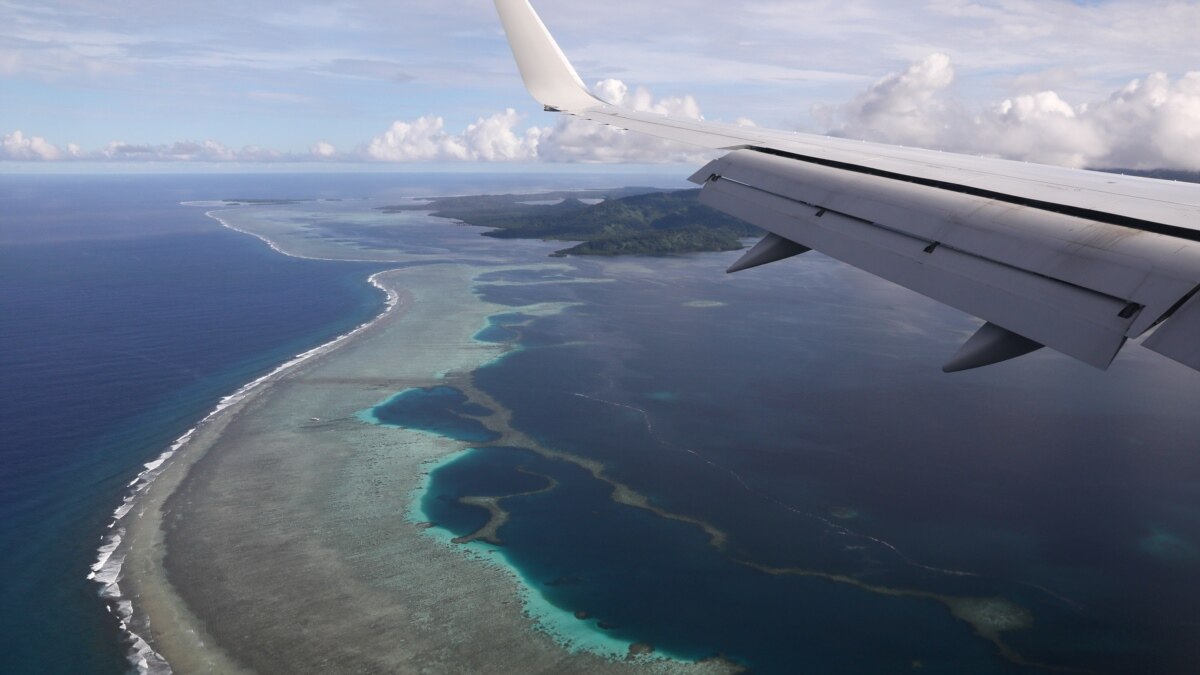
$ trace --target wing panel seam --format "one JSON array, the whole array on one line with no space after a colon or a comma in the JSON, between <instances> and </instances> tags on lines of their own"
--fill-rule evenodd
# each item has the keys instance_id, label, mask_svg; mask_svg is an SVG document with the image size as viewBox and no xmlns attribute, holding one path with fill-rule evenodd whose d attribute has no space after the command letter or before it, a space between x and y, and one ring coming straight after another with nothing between
<instances>
[{"instance_id":1,"label":"wing panel seam","mask_svg":"<svg viewBox=\"0 0 1200 675\"><path fill-rule=\"evenodd\" d=\"M934 250L926 250L926 254L933 254L937 249L942 248L1007 268L1080 290L1093 295L1125 303L1129 302L1129 298L1122 298L1032 270L982 255L978 253L916 235L912 233L815 204L777 193L720 175L714 175L709 181L724 181L777 198L844 217L920 242L933 246ZM805 242L797 242L803 246Z\"/></svg>"},{"instance_id":2,"label":"wing panel seam","mask_svg":"<svg viewBox=\"0 0 1200 675\"><path fill-rule=\"evenodd\" d=\"M1200 231L1112 213L1028 198L936 179L923 178L855 164L795 153L761 146L747 146L747 150L851 172L1004 202L1036 209L1188 240L1200 242Z\"/></svg>"}]
</instances>

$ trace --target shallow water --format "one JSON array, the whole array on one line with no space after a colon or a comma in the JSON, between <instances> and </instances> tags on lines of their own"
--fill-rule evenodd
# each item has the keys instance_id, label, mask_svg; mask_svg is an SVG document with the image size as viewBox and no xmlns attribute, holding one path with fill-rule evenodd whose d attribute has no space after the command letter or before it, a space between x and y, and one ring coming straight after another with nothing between
<instances>
[{"instance_id":1,"label":"shallow water","mask_svg":"<svg viewBox=\"0 0 1200 675\"><path fill-rule=\"evenodd\" d=\"M511 517L497 532L503 546L465 545L501 561L523 579L532 623L600 650L648 642L660 653L690 660L720 653L757 671L1010 672L1026 661L1110 672L1190 672L1197 663L1200 587L1192 577L1200 538L1200 377L1132 344L1106 374L1045 351L1005 365L950 377L938 368L977 324L964 316L815 255L727 278L728 253L661 259L570 260L536 268L494 269L512 262L542 262L552 244L484 240L471 230L449 227L386 254L410 265L452 259L475 267L477 298L499 308L460 335L427 336L375 357L393 369L400 358L449 373L462 363L458 340L511 350L459 385L423 382L382 390L364 379L372 364L354 364L381 421L481 447L439 463L416 505L445 547L487 522L490 512L461 498L498 498ZM30 443L5 447L4 539L17 554L6 560L7 635L27 637L4 663L107 673L120 668L120 641L83 576L123 484L221 396L277 363L354 325L378 307L379 296L361 281L378 266L291 260L171 202L257 194L378 196L374 202L248 208L285 231L303 218L314 251L355 230L378 236L370 205L434 190L485 191L490 179L468 177L398 186L383 176L252 184L229 178L202 185L181 178L97 185L67 182L43 186L10 176L6 198L24 206L26 228L4 228L5 315L26 317L4 325L4 371L27 377L27 386L5 388L6 424L20 422ZM326 440L310 462L341 467L278 491L319 517L349 557L386 572L394 525L396 493L376 502L388 448L339 446L369 425L302 414ZM958 612L974 598L998 599L1029 612L1033 623L982 636ZM514 431L569 460L509 444L497 434ZM643 508L613 501L616 483L647 498ZM78 216L97 206L114 217L103 228ZM76 337L85 348L43 339ZM229 608L234 599L211 598L212 607ZM473 387L493 404L468 400ZM600 481L588 461L605 466ZM729 538L715 547L712 530Z\"/></svg>"},{"instance_id":2,"label":"shallow water","mask_svg":"<svg viewBox=\"0 0 1200 675\"><path fill-rule=\"evenodd\" d=\"M309 210L358 208L371 216L371 207L427 195L562 186L563 177L443 175L165 176L30 176L0 175L0 410L0 543L7 552L0 564L0 631L4 636L3 670L7 672L126 672L126 644L87 575L129 482L225 396L292 357L358 325L381 309L382 297L365 279L381 265L298 260L272 251L259 240L226 229L204 214L227 198L338 199L305 202ZM622 182L613 177L582 177L595 186ZM478 245L482 237L462 231L456 239Z\"/></svg>"},{"instance_id":3,"label":"shallow water","mask_svg":"<svg viewBox=\"0 0 1200 675\"><path fill-rule=\"evenodd\" d=\"M1033 663L1122 673L1147 667L1177 673L1200 662L1194 643L1200 587L1190 576L1200 535L1199 376L1132 345L1107 374L1094 371L1049 352L964 376L946 377L937 367L971 329L971 320L818 257L730 281L720 274L724 258L703 256L686 260L576 261L579 276L616 279L610 284L484 285L483 298L499 303L572 302L580 305L521 327L521 350L476 372L475 383L513 413L512 425L546 447L603 462L610 476L649 496L654 506L704 520L730 535L729 547L718 552L699 528L613 503L610 486L575 466L510 450L479 449L437 470L423 504L429 519L462 537L482 515L480 507L454 501L474 489L499 495L521 466L560 482L549 492L503 500L512 520L501 529L502 553L536 591L566 615L584 610L599 630L689 659L720 653L765 672L787 672L802 663L826 671L1006 672ZM998 598L1030 612L1033 626L1001 632L999 645L979 637L950 611L955 598ZM846 575L876 590L807 576ZM790 570L782 576L762 574L763 567ZM879 589L910 594L900 600Z\"/></svg>"}]
</instances>

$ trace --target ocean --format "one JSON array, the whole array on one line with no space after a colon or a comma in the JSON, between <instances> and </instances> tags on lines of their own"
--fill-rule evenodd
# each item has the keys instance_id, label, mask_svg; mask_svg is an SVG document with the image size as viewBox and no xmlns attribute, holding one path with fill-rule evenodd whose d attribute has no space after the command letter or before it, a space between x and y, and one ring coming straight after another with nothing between
<instances>
[{"instance_id":1,"label":"ocean","mask_svg":"<svg viewBox=\"0 0 1200 675\"><path fill-rule=\"evenodd\" d=\"M6 552L0 560L0 671L15 673L122 673L130 669L127 639L88 575L131 481L228 395L293 357L356 327L383 310L384 294L366 282L370 273L396 265L303 260L278 254L256 238L231 231L186 202L231 199L356 199L475 193L530 186L612 185L607 177L448 174L158 175L8 175L0 175L0 547Z\"/></svg>"},{"instance_id":2,"label":"ocean","mask_svg":"<svg viewBox=\"0 0 1200 675\"><path fill-rule=\"evenodd\" d=\"M451 386L397 392L361 420L416 429L480 446L438 464L418 504L435 533L464 537L488 521L488 511L462 497L500 497L510 517L494 549L541 607L596 634L686 660L720 656L762 672L1030 672L1049 665L1103 672L1195 672L1200 641L1200 416L1200 375L1131 344L1106 374L1046 350L1000 366L948 377L938 369L977 323L962 315L815 254L733 276L722 274L734 254L664 258L572 259L556 270L478 269L479 298L511 308L568 302L565 310L536 318L513 310L494 315L474 339L517 348L475 372L472 383L511 414L511 426L545 447L603 464L606 478L645 494L651 510L614 502L612 485L571 463L494 441L493 417ZM510 175L0 177L0 530L4 672L125 672L129 647L86 573L131 480L228 394L293 357L371 319L385 302L366 277L394 265L303 260L282 256L255 238L228 230L184 202L232 198L359 199L617 184L611 177ZM322 202L319 217L336 224L338 202ZM501 256L509 241L484 246Z\"/></svg>"},{"instance_id":3,"label":"ocean","mask_svg":"<svg viewBox=\"0 0 1200 675\"><path fill-rule=\"evenodd\" d=\"M290 357L366 321L382 308L383 295L363 281L378 266L307 261L277 255L257 240L227 230L195 208L180 206L180 201L236 197L251 189L256 196L282 197L323 191L326 179L207 176L1 176L0 185L0 440L0 598L1 670L10 673L117 673L129 670L123 636L98 595L99 586L86 578L102 536L130 480L228 393Z\"/></svg>"}]
</instances>

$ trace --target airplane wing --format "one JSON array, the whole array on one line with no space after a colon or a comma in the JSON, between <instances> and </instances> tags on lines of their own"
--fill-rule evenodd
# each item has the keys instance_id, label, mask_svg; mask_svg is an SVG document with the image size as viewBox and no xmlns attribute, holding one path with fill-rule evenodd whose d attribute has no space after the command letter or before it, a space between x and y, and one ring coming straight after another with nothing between
<instances>
[{"instance_id":1,"label":"airplane wing","mask_svg":"<svg viewBox=\"0 0 1200 675\"><path fill-rule=\"evenodd\" d=\"M548 110L708 148L730 151L690 177L702 187L700 202L763 228L769 235L729 269L733 272L786 258L813 249L983 319L986 323L943 368L951 372L997 363L1046 346L1105 370L1127 340L1149 333L1142 345L1199 371L1200 367L1200 185L1165 181L699 121L618 108L592 96L527 0L494 0L523 79L531 94Z\"/></svg>"}]
</instances>

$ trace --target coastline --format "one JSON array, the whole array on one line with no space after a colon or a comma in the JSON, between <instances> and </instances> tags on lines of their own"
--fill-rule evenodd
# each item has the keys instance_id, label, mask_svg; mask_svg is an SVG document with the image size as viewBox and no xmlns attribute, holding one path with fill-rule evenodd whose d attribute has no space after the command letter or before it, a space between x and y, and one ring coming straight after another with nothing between
<instances>
[{"instance_id":1,"label":"coastline","mask_svg":"<svg viewBox=\"0 0 1200 675\"><path fill-rule=\"evenodd\" d=\"M457 264L382 272L379 280L404 298L400 307L336 349L285 373L233 408L189 447L188 462L172 462L178 482L157 481L158 497L144 509L134 547L142 564L134 578L134 595L150 613L149 642L182 673L198 670L294 672L314 669L408 671L489 670L496 672L560 671L627 672L631 670L726 672L729 664L667 661L657 654L625 661L626 652L603 655L566 649L558 638L537 628L538 608L523 604L527 592L507 567L477 561L492 555L447 544L406 517L414 495L435 463L457 454L465 444L425 433L365 424L353 413L378 402L381 392L437 384L460 385L477 365L499 357L509 348L472 339L486 316L503 308L480 302L471 289L476 270ZM395 358L397 344L420 344L412 360ZM443 311L447 303L475 311Z\"/></svg>"},{"instance_id":2,"label":"coastline","mask_svg":"<svg viewBox=\"0 0 1200 675\"><path fill-rule=\"evenodd\" d=\"M386 263L391 261L384 259L374 259L343 257L337 258L312 256L286 250L273 240L261 234L236 226L219 214L235 207L206 211L204 215L218 222L225 228L238 233L253 237L263 242L273 251L279 254L300 259L331 262L363 262Z\"/></svg>"},{"instance_id":3,"label":"coastline","mask_svg":"<svg viewBox=\"0 0 1200 675\"><path fill-rule=\"evenodd\" d=\"M210 435L217 434L227 420L284 374L326 354L361 334L399 308L401 296L378 281L382 271L368 277L367 282L385 294L384 309L373 319L325 343L292 357L269 372L247 383L220 399L217 405L152 461L145 463L142 470L128 485L120 506L115 509L87 577L101 586L100 595L106 602L108 611L116 618L129 643L128 661L141 673L171 673L172 669L162 656L150 645L142 634L148 620L138 614L138 608L121 588L130 554L134 535L153 526L155 508L161 505L161 490L169 492L182 479L187 467L199 459L188 454L190 447ZM240 232L215 216L210 216L226 227ZM272 245L272 250L285 255L291 255Z\"/></svg>"},{"instance_id":4,"label":"coastline","mask_svg":"<svg viewBox=\"0 0 1200 675\"><path fill-rule=\"evenodd\" d=\"M468 383L473 370L512 351L513 346L476 340L474 336L495 313L515 311L510 307L487 304L474 294L479 267L450 263L388 270L371 275L370 282L388 295L384 310L372 320L320 346L299 355L229 395L158 458L145 465L113 519L91 574L128 637L131 663L143 673L303 670L342 645L331 641L322 652L293 660L262 644L289 638L287 628L268 621L248 644L221 633L238 612L213 611L203 603L227 590L229 599L240 600L245 594L222 588L198 568L219 558L214 541L226 542L225 534L214 536L203 525L225 526L219 517L193 529L197 504L213 504L233 481L220 474L223 462L245 460L244 427L260 423L303 388L307 377L361 385L346 414L377 404L380 390L393 393L409 386ZM390 544L357 551L354 556L383 554L374 548L419 550L420 560L406 566L417 586L427 586L418 599L426 607L414 616L402 603L372 612L376 620L394 621L387 641L366 652L398 647L392 635L414 632L417 644L437 643L438 654L431 656L428 648L395 650L364 667L401 671L463 668L465 662L502 671L522 671L537 663L540 670L729 672L733 666L717 659L691 664L648 653L645 645L629 645L628 653L608 647L598 656L589 640L568 640L545 629L537 615L561 611L540 600L512 567L498 564L479 565L477 557L490 555L445 542L411 521L412 500L429 473L427 462L445 461L463 451L463 443L358 422L356 444L378 453L380 445L409 450L404 457L372 457L359 465L325 466L300 477L340 475L342 489L379 492L379 460L394 462L388 474L403 487L395 491L399 528L388 513L387 524L365 530ZM368 340L400 325L427 334L412 367L383 377L354 355L382 347L385 352L408 340ZM312 578L361 593L361 583L340 558ZM261 239L282 255L314 259L285 249L264 236L238 227L210 212L226 228ZM344 418L303 413L313 429L343 424ZM435 623L446 629L429 632L427 615L447 605L453 610ZM426 294L431 314L400 322ZM351 376L320 373L357 360L358 371ZM559 313L566 303L522 308L537 315ZM531 265L487 265L487 271L561 265L538 263ZM354 397L334 387L323 390L342 404ZM448 295L454 295L464 312L442 311ZM362 543L352 541L330 548L339 556ZM276 660L251 662L259 652L275 653ZM479 642L490 642L487 659L479 660ZM293 592L297 614L310 604ZM456 608L454 598L466 592L471 602ZM260 556L257 565L239 565L225 572L262 567ZM288 543L307 547L306 533ZM422 584L420 576L435 575L435 584ZM373 372L366 385L357 379L367 370ZM434 317L450 323L429 329ZM262 482L277 480L278 475L257 475ZM368 509L353 518L377 517ZM273 597L290 595L280 589Z\"/></svg>"},{"instance_id":5,"label":"coastline","mask_svg":"<svg viewBox=\"0 0 1200 675\"><path fill-rule=\"evenodd\" d=\"M197 603L184 595L218 594L221 591L219 577L208 573L249 567L246 563L256 563L265 570L289 568L287 579L265 579L277 586L263 586L276 593L291 592L299 601L278 612L284 606L271 604L269 612L282 630L294 626L307 639L313 629L309 623L335 620L327 611L332 601L353 601L383 592L395 594L398 584L419 585L418 596L427 600L436 583L456 583L463 577L471 590L457 591L438 599L466 612L465 607L478 616L467 616L467 625L443 621L433 633L448 660L427 662L445 666L444 671L458 663L452 657L463 654L471 658L496 654L488 649L495 641L481 643L441 634L456 631L467 633L480 622L468 622L500 616L506 635L518 635L520 640L537 640L538 646L527 647L523 643L517 650L526 655L526 649L541 650L547 641L530 633L546 633L560 652L570 652L573 647L556 638L554 627L565 626L570 630L583 631L587 622L563 620L561 607L551 606L541 594L552 596L562 607L577 607L575 620L590 612L594 623L599 618L609 619L603 607L590 606L589 597L583 594L569 595L556 581L571 578L549 566L541 567L542 557L526 556L524 559L516 556L524 551L538 551L521 538L523 526L536 533L553 532L565 540L579 531L575 527L589 519L574 515L544 522L532 508L518 499L502 504L509 497L523 497L533 493L515 492L503 496L472 497L478 493L455 489L454 467L447 467L441 478L432 482L431 476L442 468L461 459L463 443L429 443L435 433L420 441L399 434L394 426L388 434L361 433L363 430L340 415L327 416L325 410L337 409L342 413L367 400L360 413L408 387L428 388L446 385L467 392L472 403L490 405L505 400L512 408L499 408L496 416L478 415L489 427L511 427L509 414L527 415L531 410L542 410L538 400L522 392L541 392L543 381L529 373L562 371L564 380L577 372L557 356L562 345L577 348L584 355L608 355L603 350L612 342L592 341L590 336L600 334L585 314L552 319L528 331L507 331L508 321L490 314L495 323L473 333L474 340L497 342L492 363L500 362L497 368L477 374L472 379L467 358L434 367L431 361L419 377L399 378L389 372L369 372L361 367L355 373L332 367L344 356L375 340L348 339L334 346L331 341L296 357L330 346L329 353L314 356L286 372L278 372L276 365L287 353L276 352L277 358L260 371L267 375L239 387L228 378L202 405L212 410L192 409L201 422L167 446L163 441L174 437L183 426L175 427L171 436L163 436L151 448L141 447L154 453L166 447L153 461L147 461L136 478L124 488L120 479L103 491L110 496L118 491L127 493L127 499L112 514L109 535L104 537L89 577L102 584L113 584L111 597L105 598L132 642L132 660L141 672L247 672L253 670L282 670L244 661L242 653L256 650L277 654L287 650L287 643L274 642L267 633L253 634L264 639L263 645L239 644L234 630L221 625L231 606ZM945 554L912 534L917 531L897 528L910 524L899 517L885 524L881 515L885 512L852 489L840 493L834 484L829 496L807 501L799 492L779 494L779 507L805 518L821 522L836 541L853 536L845 551L867 551L852 556L866 556L873 552L887 561L895 557L895 567L909 573L908 577L893 579L858 575L858 568L834 566L830 571L820 565L810 566L798 556L796 560L780 557L779 560L738 555L720 539L721 530L708 530L708 548L731 559L749 573L770 579L769 586L810 585L837 595L839 589L865 603L881 599L886 604L902 606L914 616L928 616L928 622L906 621L914 626L951 623L946 629L960 638L946 637L947 647L970 649L976 643L971 657L982 663L992 654L1014 666L1042 667L1031 659L1046 653L1046 643L1056 635L1054 621L1083 615L1094 596L1082 582L1077 586L1049 574L1023 574L1028 568L1012 566L1023 573L1009 582L1007 578L988 578L986 569L981 573L971 566L971 545L986 551L988 546L997 545L998 537L1023 530L1004 530L1003 523L996 523L996 530L971 534L978 538L958 538L963 533L951 530L945 537L936 538L946 542ZM481 304L485 298L501 302L537 298L592 301L578 303L594 309L596 316L640 320L641 316L634 311L614 311L624 301L637 300L636 295L623 285L614 289L610 297L593 292L601 289L582 287L572 290L550 288L525 291L506 287L562 283L572 275L548 273L531 259L515 258L530 264L497 264L474 254L447 261L441 253L415 250L399 257L394 266L405 266L373 277L390 274L385 291L401 300L394 324L425 320L409 313L415 296L409 286L419 291L416 295L436 297L438 288L425 288L420 280L425 273L416 268L433 262L432 268L444 271L451 285L458 289L472 288ZM557 386L543 388L596 402L596 420L607 419L607 413L638 415L663 451L691 450L668 435L658 438L658 431L670 432L673 413L665 406L683 398L678 392L688 392L692 379L669 380L675 386L628 387L611 395L603 387L554 382ZM211 211L208 215L225 227L267 243L274 253L314 260L378 262L372 269L384 269L386 261L290 254L284 248L324 256L331 248L328 245L314 246L284 230L285 218L272 220L269 211L246 211L247 219ZM234 542L240 549L233 554L203 551L203 547L221 547L226 543L225 533L238 534L229 521L222 527L219 513L200 514L207 519L205 527L190 533L197 505L212 504L212 495L224 498L230 506L236 498L261 511L258 522L241 521L256 527L250 531L263 531L274 537L270 546L247 548L255 542L244 540ZM461 528L455 530L459 540L442 541L453 523L460 522L449 517L442 524L429 514L445 513L432 510L440 503L462 503L487 511L488 523L473 532ZM371 620L351 625L347 634L351 639L381 631L396 639L422 646L424 633L382 627L387 613L372 605L364 614ZM696 300L693 297L725 298L719 294L692 293L693 288L683 284L698 277L679 275L686 292L671 296L678 303L654 305L661 314L675 317L670 312L681 306L688 314L709 316L695 309L718 308L721 304L715 300ZM374 361L390 369L391 361L413 359L413 354L435 343L387 338L388 349L375 349L373 359L358 358L359 367ZM655 513L660 518L670 518L670 512L656 513L637 500L638 494L619 489L621 486L607 480L599 464L577 465L588 470L593 465L600 474L591 477L614 487L613 502ZM310 495L323 495L321 500L311 500L303 509L276 509L276 506L292 507L281 493L289 485L300 485ZM708 455L695 453L695 461L671 463L686 467L704 462L740 481L740 466L727 463L721 455L713 454L714 462L708 462ZM582 553L576 559L604 560L602 546L621 538L592 537L596 549L585 539L572 540ZM893 467L888 438L878 437L878 446L885 449L854 456L875 461L879 467ZM299 670L363 670L353 662L340 669L341 662L296 661ZM633 598L654 597L653 589L624 581L607 586ZM687 664L673 661L652 662L650 658L640 659L634 664L640 669L687 670ZM888 354L888 358L899 358L904 352L893 354L889 345L866 340L854 346L855 351ZM937 473L925 481L913 479L909 483L952 500L958 496L951 491L941 492ZM588 445L562 442L562 438L547 434L545 452L560 448L588 452ZM1181 560L1167 558L1172 552L1139 549L1134 554L1161 558L1156 564L1165 570L1170 564L1182 567ZM558 496L577 498L576 485L564 477L563 490L536 498L545 506ZM361 321L366 313L375 313L378 307L371 297L360 303L354 322L339 323L339 331ZM411 569L419 566L442 570L438 578L423 574L415 578L395 573L400 566ZM416 606L417 612L406 615L416 621L436 621L438 607ZM569 279L569 283L602 283L616 280L609 277L614 263L605 263L600 278ZM491 571L475 573L442 555L448 550L468 560L476 567L490 568ZM1159 426L1147 424L1145 435L1130 443L1130 447L1150 447L1158 437L1148 431ZM620 474L622 457L614 455L611 475L638 482L643 474ZM365 272L344 280L357 289L355 298L371 295L361 284ZM935 666L937 662L914 649L913 668ZM935 575L946 583L906 583L913 574ZM740 486L750 493L772 486L761 473L756 482ZM303 391L307 385L331 388L319 402ZM739 529L739 524L707 516L736 536L750 530ZM388 308L356 327L354 332L385 321ZM596 649L594 644L583 649L595 653L598 651L612 659L621 659L621 645L612 650ZM519 417L520 429L539 434L542 427L538 418L531 423ZM653 658L669 658L668 639L651 639L660 648ZM561 671L566 663L580 669L597 661L560 660L552 663ZM421 665L391 661L387 670L416 671ZM941 635L932 630L913 635L910 644L924 644L927 635L934 639ZM320 464L298 465L290 454L312 455ZM266 439L277 447L270 454L254 447L256 440ZM771 325L829 326L828 322L774 322ZM633 621L609 621L609 625L632 631L636 628ZM703 591L680 594L685 608L691 598L705 598ZM699 519L707 517L702 509L675 506ZM1186 545L1186 529L1177 523L1167 523L1181 533L1178 540ZM880 629L880 635L906 635L915 631ZM1022 545L1028 540L1013 534L1002 543ZM444 549L439 552L423 545L422 540L435 540ZM359 390L349 402L336 401L351 388ZM987 507L979 501L965 498L960 503L966 507ZM112 510L111 504L91 513L98 520ZM524 349L530 352L505 365L502 360ZM522 270L512 276L487 274L491 270ZM860 635L858 624L834 637ZM590 274L595 268L584 264L574 266L580 274ZM422 511L417 496L427 495L430 510ZM1007 448L990 447L991 456L1006 456ZM93 549L92 537L99 524L87 531L85 542ZM1003 476L994 483L980 478L980 485L1004 486ZM351 256L361 251L353 242L343 250ZM369 651L369 642L350 642L348 649L360 644L362 651ZM829 613L819 612L826 625L837 626L839 623L828 619ZM1146 640L1147 644L1169 644L1169 638ZM639 321L623 322L630 330L641 329ZM127 459L119 476L124 477L132 473ZM1114 452L1099 438L1092 446ZM519 319L523 307L505 307ZM910 322L897 319L897 330L905 330ZM946 434L928 434L934 442L946 438ZM378 501L377 505L364 510L364 500ZM883 397L857 393L876 403ZM621 274L638 262L620 264ZM323 286L309 286L315 299ZM606 462L608 454L585 455ZM926 531L933 534L947 534L935 526ZM511 510L511 523L505 529L500 529ZM1011 597L1015 603L997 603L998 598ZM867 617L888 615L887 613L860 612ZM516 442L524 439L509 433L506 440ZM323 569L336 573L322 575L317 563L326 565ZM364 568L376 576L364 579L361 574ZM1167 439L1177 440L1184 435L1162 434ZM837 638L814 644L841 644ZM540 465L548 477L559 474ZM330 515L349 507L342 518ZM213 402L217 394L225 394L215 408ZM787 618L801 625L803 620L796 615ZM536 657L526 663L551 663ZM410 544L416 547L408 552L397 550ZM862 626L863 635L870 635L871 626ZM495 659L487 661L490 670L496 670ZM1137 419L1155 421L1153 413ZM127 556L129 548L138 548L138 554ZM80 573L83 564L78 561L72 567ZM254 602L243 603L242 608L254 609ZM370 533L377 541L366 540L362 533ZM451 341L456 343L466 332L456 334ZM555 513L555 508L542 508L541 513ZM830 469L827 475L836 479L839 473ZM856 606L849 601L831 607ZM548 614L553 615L548 626L542 619ZM725 633L707 644L719 644ZM264 228L259 228L259 215L264 215ZM685 523L702 528L704 521ZM274 254L259 250L258 254L270 258ZM573 342L558 342L559 338L574 338ZM842 650L854 654L854 644ZM1126 410L1118 405L1109 406L1114 411ZM653 491L655 483L640 484ZM325 579L335 578L332 590ZM294 218L299 211L290 211L286 217ZM625 547L609 546L610 550L621 551ZM610 597L627 597L614 591ZM747 592L742 597L761 597ZM283 462L293 462L287 471ZM310 540L320 545L306 547ZM745 653L731 648L727 653ZM252 455L239 457L247 449ZM542 279L542 281L521 281L521 279ZM231 400L245 393L245 399ZM290 398L287 406L277 405ZM482 491L479 494L493 495L497 493ZM596 576L597 565L589 571ZM546 607L535 606L540 599ZM557 332L558 324L567 331ZM1029 560L1039 559L1030 552ZM977 517L978 511L965 511ZM290 536L281 536L284 528ZM116 644L115 638L104 644Z\"/></svg>"},{"instance_id":6,"label":"coastline","mask_svg":"<svg viewBox=\"0 0 1200 675\"><path fill-rule=\"evenodd\" d=\"M128 563L140 563L144 580L148 571L166 576L161 567L161 554L155 560L156 548L161 548L161 515L157 511L186 475L188 468L204 454L189 451L191 446L214 441L228 420L277 379L310 361L325 355L364 332L400 307L400 294L379 282L379 277L391 269L369 275L366 281L385 295L383 308L376 316L351 330L287 360L267 373L241 386L225 396L191 428L173 441L163 453L147 463L128 485L121 504L114 510L86 579L101 585L99 595L105 601L108 612L115 617L128 645L127 659L138 672L159 675L173 672L171 665L146 639L150 619L132 598L142 599L138 593L131 595L122 590ZM258 239L276 253L293 258L333 262L381 262L374 260L314 257L286 250L266 236L237 226L219 215L217 210L207 210L204 215L218 222L223 228ZM193 624L188 631L197 634L195 617L181 615L187 611L181 602L174 610L177 619ZM238 668L226 658L214 654L214 666L219 664L221 672L239 672ZM133 541L137 535L143 535L152 542L149 549L134 548ZM168 584L156 584L158 592L173 597ZM181 202L180 206L206 206L206 202ZM134 519L126 521L132 512Z\"/></svg>"},{"instance_id":7,"label":"coastline","mask_svg":"<svg viewBox=\"0 0 1200 675\"><path fill-rule=\"evenodd\" d=\"M468 264L423 256L430 264L380 271L368 279L388 297L382 313L353 330L296 357L234 392L139 474L114 518L91 572L132 643L130 659L141 672L300 672L320 664L351 670L419 671L487 668L498 673L538 670L730 672L739 667L719 658L691 662L642 644L613 639L544 599L537 584L506 558L497 531L507 517L498 496L474 504L491 512L490 524L467 538L431 526L420 505L433 470L471 450L472 443L426 432L368 423L363 415L385 398L410 389L450 386L494 412L491 426L509 444L574 464L613 488L611 501L703 530L711 547L723 552L728 535L701 519L659 509L635 490L607 476L601 463L542 446L510 426L511 413L474 386L473 372L522 348L477 337L501 314L554 315L575 303L499 305L482 299L478 287L598 282L602 280L482 281L481 275L502 271L546 271L563 263ZM818 577L880 595L918 597L942 603L956 619L969 624L1011 661L1027 664L1001 641L1000 632L1028 623L1020 608L982 603L988 598L956 598L857 583L852 579L800 569L769 567L733 560L771 576ZM265 241L276 254L318 260L409 264L415 255L392 260L318 257L287 250L287 242L304 249L305 242L284 231L279 245L267 234L236 226L212 211L205 213L226 228ZM990 631L980 611L1000 607L1013 620ZM281 625L280 617L295 618L320 615L321 627ZM323 586L312 598L296 588L307 581ZM694 300L687 307L714 306Z\"/></svg>"}]
</instances>

